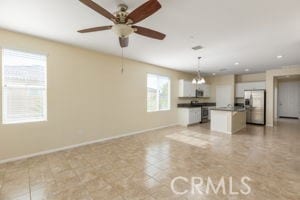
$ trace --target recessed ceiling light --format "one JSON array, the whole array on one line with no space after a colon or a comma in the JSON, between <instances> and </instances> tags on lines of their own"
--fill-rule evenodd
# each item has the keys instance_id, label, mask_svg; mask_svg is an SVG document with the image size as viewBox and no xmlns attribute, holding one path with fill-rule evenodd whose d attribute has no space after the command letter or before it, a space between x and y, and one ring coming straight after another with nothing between
<instances>
[{"instance_id":1,"label":"recessed ceiling light","mask_svg":"<svg viewBox=\"0 0 300 200\"><path fill-rule=\"evenodd\" d=\"M250 71L248 70L250 69L245 69L246 72Z\"/></svg>"},{"instance_id":2,"label":"recessed ceiling light","mask_svg":"<svg viewBox=\"0 0 300 200\"><path fill-rule=\"evenodd\" d=\"M278 55L277 58L278 59L280 59L284 57L282 55Z\"/></svg>"},{"instance_id":3,"label":"recessed ceiling light","mask_svg":"<svg viewBox=\"0 0 300 200\"><path fill-rule=\"evenodd\" d=\"M239 62L235 62L234 65L239 65L240 63Z\"/></svg>"}]
</instances>

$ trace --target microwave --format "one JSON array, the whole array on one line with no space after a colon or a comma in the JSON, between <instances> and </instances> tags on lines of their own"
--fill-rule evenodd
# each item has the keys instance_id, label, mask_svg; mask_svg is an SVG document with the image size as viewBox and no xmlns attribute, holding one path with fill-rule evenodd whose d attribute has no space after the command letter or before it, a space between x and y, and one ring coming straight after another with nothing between
<instances>
[{"instance_id":1,"label":"microwave","mask_svg":"<svg viewBox=\"0 0 300 200\"><path fill-rule=\"evenodd\" d=\"M204 95L204 94L203 90L198 90L197 88L196 93L196 97L198 98L199 97L203 97Z\"/></svg>"}]
</instances>

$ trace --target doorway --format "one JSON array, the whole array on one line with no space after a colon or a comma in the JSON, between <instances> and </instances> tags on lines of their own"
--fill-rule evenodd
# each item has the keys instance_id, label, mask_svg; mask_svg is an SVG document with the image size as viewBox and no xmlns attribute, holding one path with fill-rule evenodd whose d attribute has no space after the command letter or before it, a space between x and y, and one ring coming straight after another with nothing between
<instances>
[{"instance_id":1,"label":"doorway","mask_svg":"<svg viewBox=\"0 0 300 200\"><path fill-rule=\"evenodd\" d=\"M294 77L292 78L286 77L284 78L279 78L278 81L278 117L281 118L290 118L299 119L300 115L300 77Z\"/></svg>"}]
</instances>

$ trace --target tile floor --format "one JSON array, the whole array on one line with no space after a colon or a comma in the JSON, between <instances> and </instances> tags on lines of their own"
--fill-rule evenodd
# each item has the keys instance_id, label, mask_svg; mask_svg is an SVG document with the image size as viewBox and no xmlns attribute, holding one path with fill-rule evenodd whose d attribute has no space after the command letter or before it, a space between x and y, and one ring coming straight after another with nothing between
<instances>
[{"instance_id":1,"label":"tile floor","mask_svg":"<svg viewBox=\"0 0 300 200\"><path fill-rule=\"evenodd\" d=\"M188 199L195 200L210 199L214 200L223 199L284 200L282 199L296 200L300 199L300 120L282 120L273 128L250 125L245 129L232 136L220 133L210 132L207 124L193 126L188 128L180 127L172 127L137 135L50 154L10 163L0 165L0 200L7 200L88 200L139 200ZM233 187L232 191L237 192L244 186L239 182L242 176L248 176L252 180L248 183L251 188L251 193L247 195L240 194L236 195L228 194L229 190L226 185L226 195L222 194L221 190L216 194L212 193L206 194L207 177L211 177L216 185L221 177L225 177L225 185L232 176ZM205 180L200 190L204 193L193 193L190 184L191 177L201 177ZM177 181L175 185L176 190L184 192L187 188L187 193L178 196L170 190L170 182L177 176L186 177L189 182Z\"/></svg>"}]
</instances>

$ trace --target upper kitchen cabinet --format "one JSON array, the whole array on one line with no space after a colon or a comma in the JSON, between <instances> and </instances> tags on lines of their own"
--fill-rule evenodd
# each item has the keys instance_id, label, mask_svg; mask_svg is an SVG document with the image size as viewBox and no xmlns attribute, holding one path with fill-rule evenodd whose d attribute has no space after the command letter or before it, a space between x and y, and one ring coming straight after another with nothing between
<instances>
[{"instance_id":1,"label":"upper kitchen cabinet","mask_svg":"<svg viewBox=\"0 0 300 200\"><path fill-rule=\"evenodd\" d=\"M208 84L202 84L198 85L192 84L192 81L189 81L181 79L180 81L179 79L179 97L196 97L196 89L201 91L203 92L203 96L197 96L200 97L210 97L210 85Z\"/></svg>"},{"instance_id":2,"label":"upper kitchen cabinet","mask_svg":"<svg viewBox=\"0 0 300 200\"><path fill-rule=\"evenodd\" d=\"M196 85L192 84L192 82L190 81L185 80L181 79L180 81L179 79L179 97L195 97L196 95Z\"/></svg>"},{"instance_id":3,"label":"upper kitchen cabinet","mask_svg":"<svg viewBox=\"0 0 300 200\"><path fill-rule=\"evenodd\" d=\"M238 98L243 98L244 96L244 91L247 90L264 89L266 89L266 85L265 81L261 81L259 82L250 82L238 83L236 84L236 88L235 97Z\"/></svg>"},{"instance_id":4,"label":"upper kitchen cabinet","mask_svg":"<svg viewBox=\"0 0 300 200\"><path fill-rule=\"evenodd\" d=\"M198 85L197 89L203 91L203 97L210 97L210 85L208 84L202 84Z\"/></svg>"}]
</instances>

